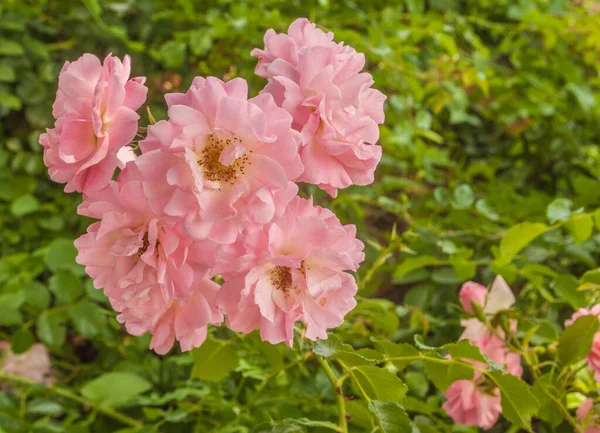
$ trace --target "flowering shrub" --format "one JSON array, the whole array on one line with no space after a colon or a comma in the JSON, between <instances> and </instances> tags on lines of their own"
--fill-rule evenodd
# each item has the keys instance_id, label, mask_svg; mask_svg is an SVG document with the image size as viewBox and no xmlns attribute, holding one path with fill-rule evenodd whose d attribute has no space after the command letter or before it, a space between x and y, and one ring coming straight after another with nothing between
<instances>
[{"instance_id":1,"label":"flowering shrub","mask_svg":"<svg viewBox=\"0 0 600 433\"><path fill-rule=\"evenodd\" d=\"M600 246L598 122L600 13L595 2L484 1L317 2L206 2L121 2L86 0L82 2L8 2L0 7L0 379L0 432L179 432L248 433L317 432L414 433L495 431L600 432L598 265Z\"/></svg>"}]
</instances>

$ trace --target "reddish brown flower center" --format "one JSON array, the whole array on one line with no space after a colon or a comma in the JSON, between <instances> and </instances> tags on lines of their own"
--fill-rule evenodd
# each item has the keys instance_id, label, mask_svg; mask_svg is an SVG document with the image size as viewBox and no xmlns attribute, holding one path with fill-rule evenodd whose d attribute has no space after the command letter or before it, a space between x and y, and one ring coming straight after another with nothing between
<instances>
[{"instance_id":1,"label":"reddish brown flower center","mask_svg":"<svg viewBox=\"0 0 600 433\"><path fill-rule=\"evenodd\" d=\"M143 237L143 243L142 247L138 250L138 255L143 255L147 250L149 246L148 232L146 232Z\"/></svg>"},{"instance_id":2,"label":"reddish brown flower center","mask_svg":"<svg viewBox=\"0 0 600 433\"><path fill-rule=\"evenodd\" d=\"M282 291L287 294L292 287L292 273L289 267L280 266L276 266L270 270L270 274L271 282L276 289Z\"/></svg>"},{"instance_id":3,"label":"reddish brown flower center","mask_svg":"<svg viewBox=\"0 0 600 433\"><path fill-rule=\"evenodd\" d=\"M203 168L204 176L208 181L228 182L233 185L239 176L245 174L245 168L248 163L248 156L244 154L238 158L230 165L225 165L220 162L220 158L223 151L226 147L233 143L243 143L238 137L224 138L214 134L210 134L206 139L205 147L201 150L198 164Z\"/></svg>"},{"instance_id":4,"label":"reddish brown flower center","mask_svg":"<svg viewBox=\"0 0 600 433\"><path fill-rule=\"evenodd\" d=\"M150 245L149 239L148 236L148 232L145 232L145 233L142 240L143 242L142 246L139 248L136 254L139 258L140 257L146 252ZM160 246L159 245L158 239L155 245L155 247L156 247Z\"/></svg>"}]
</instances>

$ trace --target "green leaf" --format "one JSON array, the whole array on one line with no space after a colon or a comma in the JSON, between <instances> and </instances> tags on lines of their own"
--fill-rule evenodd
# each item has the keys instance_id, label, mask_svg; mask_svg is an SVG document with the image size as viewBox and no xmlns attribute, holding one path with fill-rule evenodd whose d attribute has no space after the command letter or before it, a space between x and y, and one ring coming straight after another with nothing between
<instances>
[{"instance_id":1,"label":"green leaf","mask_svg":"<svg viewBox=\"0 0 600 433\"><path fill-rule=\"evenodd\" d=\"M39 338L43 342L48 346L57 348L63 345L66 334L66 329L58 315L45 312L37 317L36 327L36 331Z\"/></svg>"},{"instance_id":2,"label":"green leaf","mask_svg":"<svg viewBox=\"0 0 600 433\"><path fill-rule=\"evenodd\" d=\"M408 388L395 374L383 368L368 365L358 367L352 371L351 375L359 389L363 390L369 398L374 399L388 401L401 401L405 396Z\"/></svg>"},{"instance_id":3,"label":"green leaf","mask_svg":"<svg viewBox=\"0 0 600 433\"><path fill-rule=\"evenodd\" d=\"M74 246L73 240L65 238L57 238L49 245L45 261L50 270L55 271L62 269L68 269L81 276L82 267L75 262L75 259L77 255L77 251Z\"/></svg>"},{"instance_id":4,"label":"green leaf","mask_svg":"<svg viewBox=\"0 0 600 433\"><path fill-rule=\"evenodd\" d=\"M429 351L434 351L438 349L438 348L431 346L428 345L424 343L423 336L419 334L415 335L414 336L414 340L416 347L422 350Z\"/></svg>"},{"instance_id":5,"label":"green leaf","mask_svg":"<svg viewBox=\"0 0 600 433\"><path fill-rule=\"evenodd\" d=\"M11 338L11 348L12 352L16 354L20 354L25 352L33 345L35 341L34 337L32 333L28 328L22 328L14 334Z\"/></svg>"},{"instance_id":6,"label":"green leaf","mask_svg":"<svg viewBox=\"0 0 600 433\"><path fill-rule=\"evenodd\" d=\"M27 406L27 413L45 415L56 416L60 415L64 411L62 406L58 403L54 401L51 401L40 398L37 398L30 401Z\"/></svg>"},{"instance_id":7,"label":"green leaf","mask_svg":"<svg viewBox=\"0 0 600 433\"><path fill-rule=\"evenodd\" d=\"M475 199L473 192L471 188L468 184L461 184L454 189L452 205L455 209L466 209L470 207L473 203Z\"/></svg>"},{"instance_id":8,"label":"green leaf","mask_svg":"<svg viewBox=\"0 0 600 433\"><path fill-rule=\"evenodd\" d=\"M20 292L15 292L7 293L0 295L0 312L4 308L8 308L17 309L21 307L25 300L25 296L23 292L19 291Z\"/></svg>"},{"instance_id":9,"label":"green leaf","mask_svg":"<svg viewBox=\"0 0 600 433\"><path fill-rule=\"evenodd\" d=\"M83 292L82 280L70 271L66 270L58 270L49 280L49 288L57 297L60 302L64 304L71 302L78 298Z\"/></svg>"},{"instance_id":10,"label":"green leaf","mask_svg":"<svg viewBox=\"0 0 600 433\"><path fill-rule=\"evenodd\" d=\"M432 256L420 256L413 258L409 258L403 261L401 265L397 267L394 273L394 278L399 279L403 277L409 273L415 270L425 267L442 263L440 260Z\"/></svg>"},{"instance_id":11,"label":"green leaf","mask_svg":"<svg viewBox=\"0 0 600 433\"><path fill-rule=\"evenodd\" d=\"M34 196L30 195L26 195L17 198L12 202L11 207L11 213L17 217L21 217L27 215L36 211L39 209L40 205L38 201Z\"/></svg>"},{"instance_id":12,"label":"green leaf","mask_svg":"<svg viewBox=\"0 0 600 433\"><path fill-rule=\"evenodd\" d=\"M350 345L342 343L338 337L334 334L328 334L328 338L326 340L320 339L317 340L312 349L314 353L323 357L327 358L339 351L346 351L350 352L354 350Z\"/></svg>"},{"instance_id":13,"label":"green leaf","mask_svg":"<svg viewBox=\"0 0 600 433\"><path fill-rule=\"evenodd\" d=\"M357 351L338 351L329 358L342 362L346 367L354 367L366 365L371 365L380 362L383 358L382 354L378 352L368 348L364 348Z\"/></svg>"},{"instance_id":14,"label":"green leaf","mask_svg":"<svg viewBox=\"0 0 600 433\"><path fill-rule=\"evenodd\" d=\"M23 22L23 19L19 19L15 17L11 17L6 13L0 21L0 28L12 32L25 32L25 26Z\"/></svg>"},{"instance_id":15,"label":"green leaf","mask_svg":"<svg viewBox=\"0 0 600 433\"><path fill-rule=\"evenodd\" d=\"M431 280L436 283L440 284L451 285L460 284L462 281L457 275L452 267L441 267L434 270L431 275Z\"/></svg>"},{"instance_id":16,"label":"green leaf","mask_svg":"<svg viewBox=\"0 0 600 433\"><path fill-rule=\"evenodd\" d=\"M566 366L581 360L585 358L590 351L595 334L599 328L599 323L596 316L584 316L577 319L574 323L567 327L559 339L558 346L558 354L560 362Z\"/></svg>"},{"instance_id":17,"label":"green leaf","mask_svg":"<svg viewBox=\"0 0 600 433\"><path fill-rule=\"evenodd\" d=\"M600 285L600 268L598 268L585 272L580 279L580 284L590 283L598 285Z\"/></svg>"},{"instance_id":18,"label":"green leaf","mask_svg":"<svg viewBox=\"0 0 600 433\"><path fill-rule=\"evenodd\" d=\"M429 382L426 376L419 372L413 371L409 371L405 373L403 378L410 391L415 395L421 398L425 398L429 390Z\"/></svg>"},{"instance_id":19,"label":"green leaf","mask_svg":"<svg viewBox=\"0 0 600 433\"><path fill-rule=\"evenodd\" d=\"M211 339L207 339L202 346L192 351L192 356L194 360L194 366L190 377L208 381L219 381L226 377L232 371L238 366L238 356L234 346L228 342Z\"/></svg>"},{"instance_id":20,"label":"green leaf","mask_svg":"<svg viewBox=\"0 0 600 433\"><path fill-rule=\"evenodd\" d=\"M482 354L479 347L475 346L468 340L462 340L455 343L450 343L443 346L440 348L447 351L451 355L453 359L465 359L472 360L485 363L487 362L485 358Z\"/></svg>"},{"instance_id":21,"label":"green leaf","mask_svg":"<svg viewBox=\"0 0 600 433\"><path fill-rule=\"evenodd\" d=\"M425 138L438 144L442 144L444 142L444 138L439 134L434 131L425 129L416 128L415 130L414 128L414 134L421 137Z\"/></svg>"},{"instance_id":22,"label":"green leaf","mask_svg":"<svg viewBox=\"0 0 600 433\"><path fill-rule=\"evenodd\" d=\"M405 411L399 403L386 401L373 400L368 405L369 409L374 415L380 428L383 433L412 433L412 428L411 422Z\"/></svg>"},{"instance_id":23,"label":"green leaf","mask_svg":"<svg viewBox=\"0 0 600 433\"><path fill-rule=\"evenodd\" d=\"M99 0L82 0L83 4L87 7L89 11L93 16L98 17L102 14L102 9L98 1Z\"/></svg>"},{"instance_id":24,"label":"green leaf","mask_svg":"<svg viewBox=\"0 0 600 433\"><path fill-rule=\"evenodd\" d=\"M372 365L382 360L383 356L382 354L372 349L366 348L355 351L350 345L342 343L337 336L333 334L329 334L327 340L318 339L316 343L313 346L313 352L318 355L328 358L334 359L341 362L347 367L355 367L361 365Z\"/></svg>"},{"instance_id":25,"label":"green leaf","mask_svg":"<svg viewBox=\"0 0 600 433\"><path fill-rule=\"evenodd\" d=\"M483 199L478 199L475 205L476 210L482 215L492 221L497 221L500 217L498 213Z\"/></svg>"},{"instance_id":26,"label":"green leaf","mask_svg":"<svg viewBox=\"0 0 600 433\"><path fill-rule=\"evenodd\" d=\"M531 391L531 387L515 376L508 374L503 374L497 371L489 372L489 376L499 388L501 392L502 415L509 421L516 426L531 431L531 417L536 414L540 404Z\"/></svg>"},{"instance_id":27,"label":"green leaf","mask_svg":"<svg viewBox=\"0 0 600 433\"><path fill-rule=\"evenodd\" d=\"M168 69L178 69L183 66L183 64L185 61L186 51L186 47L185 43L173 40L164 43L160 48L159 53L159 58Z\"/></svg>"},{"instance_id":28,"label":"green leaf","mask_svg":"<svg viewBox=\"0 0 600 433\"><path fill-rule=\"evenodd\" d=\"M458 278L463 281L469 280L475 277L476 273L477 267L476 263L471 261L459 258L451 258L450 262L455 273Z\"/></svg>"},{"instance_id":29,"label":"green leaf","mask_svg":"<svg viewBox=\"0 0 600 433\"><path fill-rule=\"evenodd\" d=\"M279 422L271 421L259 424L251 433L306 433L306 429L295 420L293 419L287 419Z\"/></svg>"},{"instance_id":30,"label":"green leaf","mask_svg":"<svg viewBox=\"0 0 600 433\"><path fill-rule=\"evenodd\" d=\"M568 199L564 198L557 198L548 205L546 211L546 215L550 223L553 224L559 221L566 221L570 218L571 214L572 201Z\"/></svg>"},{"instance_id":31,"label":"green leaf","mask_svg":"<svg viewBox=\"0 0 600 433\"><path fill-rule=\"evenodd\" d=\"M24 56L25 52L22 46L16 41L3 38L0 38L0 56Z\"/></svg>"},{"instance_id":32,"label":"green leaf","mask_svg":"<svg viewBox=\"0 0 600 433\"><path fill-rule=\"evenodd\" d=\"M0 82L14 82L16 79L16 75L14 70L12 67L5 63L0 63Z\"/></svg>"},{"instance_id":33,"label":"green leaf","mask_svg":"<svg viewBox=\"0 0 600 433\"><path fill-rule=\"evenodd\" d=\"M23 288L23 292L25 297L25 303L32 306L42 309L44 309L48 307L50 303L50 294L47 287L37 281L29 281L24 284Z\"/></svg>"},{"instance_id":34,"label":"green leaf","mask_svg":"<svg viewBox=\"0 0 600 433\"><path fill-rule=\"evenodd\" d=\"M584 214L573 215L570 220L566 224L566 226L576 243L580 244L590 238L592 234L594 226L594 222L592 216L589 214L584 213Z\"/></svg>"},{"instance_id":35,"label":"green leaf","mask_svg":"<svg viewBox=\"0 0 600 433\"><path fill-rule=\"evenodd\" d=\"M7 307L1 307L0 321L0 325L4 325L7 326L20 324L22 322L22 318L21 314L17 308L11 307L5 306Z\"/></svg>"},{"instance_id":36,"label":"green leaf","mask_svg":"<svg viewBox=\"0 0 600 433\"><path fill-rule=\"evenodd\" d=\"M346 411L349 416L350 414L349 422L351 425L355 425L362 428L365 431L370 431L373 427L373 415L369 409L366 401L362 400L355 400L346 400Z\"/></svg>"},{"instance_id":37,"label":"green leaf","mask_svg":"<svg viewBox=\"0 0 600 433\"><path fill-rule=\"evenodd\" d=\"M4 107L10 110L14 110L16 111L22 109L22 102L20 98L13 94L5 91L0 91L0 108Z\"/></svg>"},{"instance_id":38,"label":"green leaf","mask_svg":"<svg viewBox=\"0 0 600 433\"><path fill-rule=\"evenodd\" d=\"M83 336L87 338L94 338L106 324L106 319L100 310L99 306L89 301L83 301L68 309L67 313L73 322L75 329Z\"/></svg>"},{"instance_id":39,"label":"green leaf","mask_svg":"<svg viewBox=\"0 0 600 433\"><path fill-rule=\"evenodd\" d=\"M564 419L564 415L561 406L552 398L549 396L554 396L558 397L560 394L556 388L550 384L536 382L532 388L532 391L536 398L540 403L540 408L536 416L550 424L554 428L561 424Z\"/></svg>"},{"instance_id":40,"label":"green leaf","mask_svg":"<svg viewBox=\"0 0 600 433\"><path fill-rule=\"evenodd\" d=\"M255 344L259 347L264 356L270 361L272 369L273 374L279 373L284 366L284 353L280 350L280 346L271 344L269 342L257 340Z\"/></svg>"},{"instance_id":41,"label":"green leaf","mask_svg":"<svg viewBox=\"0 0 600 433\"><path fill-rule=\"evenodd\" d=\"M439 362L430 357L425 359L424 365L427 376L439 390L443 391L447 390L454 381L461 380L469 380L473 378L474 374L474 367L470 364L454 360L446 360L449 362Z\"/></svg>"},{"instance_id":42,"label":"green leaf","mask_svg":"<svg viewBox=\"0 0 600 433\"><path fill-rule=\"evenodd\" d=\"M585 293L577 290L579 286L579 282L572 274L560 274L555 278L553 289L557 296L569 304L575 309L581 308L585 305L586 301Z\"/></svg>"},{"instance_id":43,"label":"green leaf","mask_svg":"<svg viewBox=\"0 0 600 433\"><path fill-rule=\"evenodd\" d=\"M130 373L114 372L104 374L97 378L85 384L81 389L81 394L93 402L101 406L108 407L115 407L131 401L136 397L152 388L152 386L149 382L137 375Z\"/></svg>"},{"instance_id":44,"label":"green leaf","mask_svg":"<svg viewBox=\"0 0 600 433\"><path fill-rule=\"evenodd\" d=\"M42 228L46 230L55 231L59 231L63 229L65 222L64 218L58 215L52 215L45 218L41 218L37 220L38 225Z\"/></svg>"},{"instance_id":45,"label":"green leaf","mask_svg":"<svg viewBox=\"0 0 600 433\"><path fill-rule=\"evenodd\" d=\"M407 365L415 359L411 359L419 356L420 352L410 344L402 343L395 343L385 340L377 341L377 344L385 354L385 361L390 362L400 371L404 369L406 365Z\"/></svg>"},{"instance_id":46,"label":"green leaf","mask_svg":"<svg viewBox=\"0 0 600 433\"><path fill-rule=\"evenodd\" d=\"M589 85L579 85L571 82L567 84L566 89L572 93L575 97L584 112L589 113L596 103L593 90L591 89Z\"/></svg>"},{"instance_id":47,"label":"green leaf","mask_svg":"<svg viewBox=\"0 0 600 433\"><path fill-rule=\"evenodd\" d=\"M513 226L505 233L501 241L499 249L499 254L496 260L496 265L500 267L509 264L518 253L536 238L549 229L545 224L539 223L524 222Z\"/></svg>"},{"instance_id":48,"label":"green leaf","mask_svg":"<svg viewBox=\"0 0 600 433\"><path fill-rule=\"evenodd\" d=\"M406 0L406 4L409 12L413 14L416 14L423 13L425 8L425 0Z\"/></svg>"},{"instance_id":49,"label":"green leaf","mask_svg":"<svg viewBox=\"0 0 600 433\"><path fill-rule=\"evenodd\" d=\"M210 30L205 28L201 28L190 32L190 48L193 54L201 57L207 55L210 51L213 45L212 36Z\"/></svg>"}]
</instances>

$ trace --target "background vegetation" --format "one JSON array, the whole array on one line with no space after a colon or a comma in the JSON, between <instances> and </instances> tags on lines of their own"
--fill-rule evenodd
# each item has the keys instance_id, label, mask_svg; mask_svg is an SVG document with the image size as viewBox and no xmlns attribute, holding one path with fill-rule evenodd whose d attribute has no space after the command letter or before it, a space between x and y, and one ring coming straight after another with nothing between
<instances>
[{"instance_id":1,"label":"background vegetation","mask_svg":"<svg viewBox=\"0 0 600 433\"><path fill-rule=\"evenodd\" d=\"M0 339L12 340L14 352L26 351L36 340L50 348L55 384L52 389L0 377L0 432L220 432L224 433L329 431L337 426L340 400L328 379L343 376L343 395L355 397L345 403L351 432L411 432L402 404L418 432L477 431L453 425L441 409L443 387L453 367L439 362L439 375L423 356L439 360L437 347L456 340L461 332L457 290L469 278L488 285L500 273L518 295L519 339L527 367L524 378L532 388L506 383L502 391L522 395L513 415L495 425L494 432L526 429L533 414L535 431L573 431L568 412L579 404L582 394L596 396L596 386L587 373L576 369L583 356L566 359L555 351L564 320L577 308L595 304L600 277L600 146L600 6L593 0L412 0L396 1L206 0L134 0L32 1L4 0L0 4ZM51 108L62 63L86 52L133 56L133 75L147 75L152 112L157 119L165 116L164 92L185 90L195 75L248 78L254 95L265 83L253 74L255 60L249 54L269 27L283 32L297 16L306 16L365 54L377 88L387 94L386 123L380 130L384 156L373 186L347 189L334 200L315 190L316 202L333 209L344 223L354 223L367 247L367 258L358 275L361 302L328 343L312 348L304 339L292 350L259 342L258 335L240 336L217 329L204 346L191 354L154 355L147 349L149 338L131 337L122 331L102 293L93 289L82 268L74 262L73 239L81 234L89 222L74 213L80 198L47 179L38 134L52 125ZM420 334L429 347L374 344L374 339L411 344ZM324 369L314 351L335 361ZM558 359L559 370L546 370L543 363ZM421 361L408 365L394 351ZM364 351L357 355L341 341ZM558 380L564 371L571 381Z\"/></svg>"}]
</instances>

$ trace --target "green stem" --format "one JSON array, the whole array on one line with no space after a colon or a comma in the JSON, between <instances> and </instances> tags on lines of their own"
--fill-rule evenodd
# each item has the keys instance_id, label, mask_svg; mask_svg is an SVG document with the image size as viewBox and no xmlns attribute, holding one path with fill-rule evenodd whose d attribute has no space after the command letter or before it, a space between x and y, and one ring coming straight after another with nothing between
<instances>
[{"instance_id":1,"label":"green stem","mask_svg":"<svg viewBox=\"0 0 600 433\"><path fill-rule=\"evenodd\" d=\"M567 420L573 427L577 433L581 433L582 431L575 420L572 417L568 411L564 406L560 400L558 399L544 388L545 387L540 387L540 388L545 395L552 400L559 406L561 411Z\"/></svg>"},{"instance_id":2,"label":"green stem","mask_svg":"<svg viewBox=\"0 0 600 433\"><path fill-rule=\"evenodd\" d=\"M342 430L342 427L340 427L333 423L320 421L307 420L302 422L303 425L310 426L327 428L341 433L345 433L346 431L347 430Z\"/></svg>"},{"instance_id":3,"label":"green stem","mask_svg":"<svg viewBox=\"0 0 600 433\"><path fill-rule=\"evenodd\" d=\"M91 401L77 395L69 390L54 386L50 386L46 390L54 394L74 401L84 406L92 407L99 412L125 424L132 427L141 427L142 423L118 411L107 407L97 406ZM18 376L5 373L0 370L0 379L1 379L28 386L40 385L37 382Z\"/></svg>"},{"instance_id":4,"label":"green stem","mask_svg":"<svg viewBox=\"0 0 600 433\"><path fill-rule=\"evenodd\" d=\"M336 393L338 407L339 413L339 418L338 422L340 429L339 431L342 433L348 433L348 429L346 417L345 399L343 395L341 384L338 385L338 381L333 371L325 359L320 356L316 356L317 359L333 387Z\"/></svg>"},{"instance_id":5,"label":"green stem","mask_svg":"<svg viewBox=\"0 0 600 433\"><path fill-rule=\"evenodd\" d=\"M277 373L269 375L257 388L246 404L251 407L256 406L258 401L258 397L266 387L270 383L275 380L284 375L287 370L300 364L304 359L297 359L283 366Z\"/></svg>"}]
</instances>

